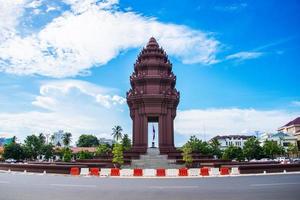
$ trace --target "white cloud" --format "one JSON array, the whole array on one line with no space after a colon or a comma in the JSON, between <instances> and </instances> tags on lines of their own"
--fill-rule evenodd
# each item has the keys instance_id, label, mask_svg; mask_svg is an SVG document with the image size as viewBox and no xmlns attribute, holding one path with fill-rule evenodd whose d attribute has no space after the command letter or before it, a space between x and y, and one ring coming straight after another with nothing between
<instances>
[{"instance_id":1,"label":"white cloud","mask_svg":"<svg viewBox=\"0 0 300 200\"><path fill-rule=\"evenodd\" d=\"M71 111L75 105L77 105L78 99L83 98L89 98L91 102L98 103L102 106L106 108L111 108L112 106L121 105L126 102L125 98L117 95L113 95L109 94L116 91L115 90L108 88L97 86L88 82L76 80L62 80L58 81L51 81L45 84L40 87L40 95L36 97L36 100L32 102L32 104L49 110L54 110L60 113L60 109L65 111L68 107ZM60 102L68 102L71 104L65 105ZM83 105L78 104L79 107ZM61 108L60 104L63 106Z\"/></svg>"},{"instance_id":2,"label":"white cloud","mask_svg":"<svg viewBox=\"0 0 300 200\"><path fill-rule=\"evenodd\" d=\"M259 57L263 55L263 53L261 52L252 52L242 51L244 52L240 52L233 54L229 55L225 58L228 60L231 59L235 59L241 61L250 59L254 59Z\"/></svg>"},{"instance_id":3,"label":"white cloud","mask_svg":"<svg viewBox=\"0 0 300 200\"><path fill-rule=\"evenodd\" d=\"M60 129L72 132L74 136L74 140L77 139L80 134L89 133L94 134L98 136L110 138L112 126L120 124L124 128L125 132L130 130L130 122L128 118L128 113L123 112L125 100L123 97L117 95L117 90L98 86L88 82L75 80L62 80L58 81L51 81L43 83L40 88L40 93L32 103L36 108L29 112L11 113L0 113L0 134L15 135L22 140L28 134L43 132L46 133L52 133ZM98 101L99 96L105 96L105 102Z\"/></svg>"},{"instance_id":4,"label":"white cloud","mask_svg":"<svg viewBox=\"0 0 300 200\"><path fill-rule=\"evenodd\" d=\"M23 13L23 8L25 4L25 0L16 0L12 1L8 0L0 0L0 44L8 38L13 37L16 33L15 29L18 24L19 20Z\"/></svg>"},{"instance_id":5,"label":"white cloud","mask_svg":"<svg viewBox=\"0 0 300 200\"><path fill-rule=\"evenodd\" d=\"M47 13L52 11L59 10L60 10L60 8L55 6L51 6L47 5L46 13L47 11Z\"/></svg>"},{"instance_id":6,"label":"white cloud","mask_svg":"<svg viewBox=\"0 0 300 200\"><path fill-rule=\"evenodd\" d=\"M42 0L34 0L30 2L29 0L29 3L24 6L27 8L33 8L34 9L40 7L42 4Z\"/></svg>"},{"instance_id":7,"label":"white cloud","mask_svg":"<svg viewBox=\"0 0 300 200\"><path fill-rule=\"evenodd\" d=\"M89 9L90 9L93 7L97 7L101 9L109 9L114 8L112 7L120 2L117 0L63 0L65 3L70 5L73 12L78 14L88 10Z\"/></svg>"},{"instance_id":8,"label":"white cloud","mask_svg":"<svg viewBox=\"0 0 300 200\"><path fill-rule=\"evenodd\" d=\"M199 30L195 30L185 26L159 22L157 19L146 17L138 13L121 11L113 7L119 2L114 0L110 1L103 1L87 0L83 1L75 0L65 0L65 2L71 5L71 11L66 11L60 16L54 19L38 32L23 37L17 34L12 35L0 44L0 71L8 73L24 75L37 74L45 76L58 77L67 77L88 74L90 67L104 65L115 57L122 51L143 46L151 36L155 36L161 45L166 49L168 54L172 55L180 59L184 63L189 63L212 64L216 62L216 54L220 43L210 34ZM5 19L16 13L12 12L5 15ZM14 25L17 23L19 18L12 20ZM10 27L16 27L10 24Z\"/></svg>"},{"instance_id":9,"label":"white cloud","mask_svg":"<svg viewBox=\"0 0 300 200\"><path fill-rule=\"evenodd\" d=\"M285 124L300 115L300 113L291 113L286 111L278 110L269 110L267 111L251 109L241 109L234 108L230 109L206 109L202 110L198 109L191 110L179 111L175 122L175 131L180 134L184 135L203 134L205 129L206 135L210 137L221 134L233 134L250 133L256 131L265 131L270 132L275 131L281 126Z\"/></svg>"}]
</instances>

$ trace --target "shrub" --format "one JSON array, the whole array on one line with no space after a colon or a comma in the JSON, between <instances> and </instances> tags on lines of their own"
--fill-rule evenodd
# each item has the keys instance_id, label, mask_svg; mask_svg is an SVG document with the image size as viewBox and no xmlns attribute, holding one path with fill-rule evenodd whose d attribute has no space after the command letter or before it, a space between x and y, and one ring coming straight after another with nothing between
<instances>
[{"instance_id":1,"label":"shrub","mask_svg":"<svg viewBox=\"0 0 300 200\"><path fill-rule=\"evenodd\" d=\"M92 159L93 158L93 154L87 151L80 151L78 155L78 158L81 159Z\"/></svg>"},{"instance_id":2,"label":"shrub","mask_svg":"<svg viewBox=\"0 0 300 200\"><path fill-rule=\"evenodd\" d=\"M64 152L63 155L63 161L66 162L70 162L72 157L72 153L70 149L69 148L65 148L63 152Z\"/></svg>"},{"instance_id":3,"label":"shrub","mask_svg":"<svg viewBox=\"0 0 300 200\"><path fill-rule=\"evenodd\" d=\"M124 164L123 150L123 146L122 145L117 143L117 144L114 145L112 153L113 153L113 158L112 162L114 163L116 167L120 167L123 163Z\"/></svg>"},{"instance_id":4,"label":"shrub","mask_svg":"<svg viewBox=\"0 0 300 200\"><path fill-rule=\"evenodd\" d=\"M185 163L186 167L190 167L193 161L192 154L192 148L188 145L184 145L182 148L183 153L182 151L183 161L184 159Z\"/></svg>"},{"instance_id":5,"label":"shrub","mask_svg":"<svg viewBox=\"0 0 300 200\"><path fill-rule=\"evenodd\" d=\"M101 156L108 155L109 152L111 152L111 148L109 144L101 144L97 147L96 154Z\"/></svg>"},{"instance_id":6,"label":"shrub","mask_svg":"<svg viewBox=\"0 0 300 200\"><path fill-rule=\"evenodd\" d=\"M227 159L231 160L235 159L239 161L240 161L244 160L244 156L243 151L240 147L232 146L232 145L230 146L226 149L225 150L222 157L223 159Z\"/></svg>"}]
</instances>

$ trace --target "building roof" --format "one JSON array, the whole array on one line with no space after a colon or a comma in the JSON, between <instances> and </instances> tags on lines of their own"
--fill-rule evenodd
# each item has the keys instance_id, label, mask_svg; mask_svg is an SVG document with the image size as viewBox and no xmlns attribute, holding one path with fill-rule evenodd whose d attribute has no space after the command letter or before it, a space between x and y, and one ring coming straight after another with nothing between
<instances>
[{"instance_id":1,"label":"building roof","mask_svg":"<svg viewBox=\"0 0 300 200\"><path fill-rule=\"evenodd\" d=\"M260 136L260 140L273 139L277 138L282 139L296 139L296 137L294 135L280 131L281 132L271 133L265 133Z\"/></svg>"},{"instance_id":2,"label":"building roof","mask_svg":"<svg viewBox=\"0 0 300 200\"><path fill-rule=\"evenodd\" d=\"M297 117L297 118L289 122L285 125L283 126L285 127L293 125L300 125L300 117Z\"/></svg>"},{"instance_id":3,"label":"building roof","mask_svg":"<svg viewBox=\"0 0 300 200\"><path fill-rule=\"evenodd\" d=\"M230 138L237 139L243 139L245 140L256 136L241 135L221 135L221 136L219 135L214 137L210 140L217 139L232 139Z\"/></svg>"},{"instance_id":4,"label":"building roof","mask_svg":"<svg viewBox=\"0 0 300 200\"><path fill-rule=\"evenodd\" d=\"M73 153L78 153L82 151L86 151L92 153L96 152L97 148L98 147L70 147L70 149L72 152ZM63 147L55 147L55 149L63 149Z\"/></svg>"},{"instance_id":5,"label":"building roof","mask_svg":"<svg viewBox=\"0 0 300 200\"><path fill-rule=\"evenodd\" d=\"M272 133L272 137L283 137L281 138L288 137L293 137L291 135L283 132L278 132L273 134Z\"/></svg>"},{"instance_id":6,"label":"building roof","mask_svg":"<svg viewBox=\"0 0 300 200\"><path fill-rule=\"evenodd\" d=\"M82 151L87 151L91 153L97 152L96 151L97 148L95 147L71 147L72 154L73 153L78 153Z\"/></svg>"}]
</instances>

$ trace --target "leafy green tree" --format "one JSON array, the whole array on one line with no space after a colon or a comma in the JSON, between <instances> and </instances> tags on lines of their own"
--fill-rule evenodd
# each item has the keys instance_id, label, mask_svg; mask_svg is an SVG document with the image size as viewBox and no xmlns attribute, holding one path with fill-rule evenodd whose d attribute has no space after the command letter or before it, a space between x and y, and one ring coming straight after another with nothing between
<instances>
[{"instance_id":1,"label":"leafy green tree","mask_svg":"<svg viewBox=\"0 0 300 200\"><path fill-rule=\"evenodd\" d=\"M213 139L212 139L210 144L212 152L212 155L218 156L216 157L219 158L222 156L222 152L220 148L220 144L221 145L219 141L215 138Z\"/></svg>"},{"instance_id":2,"label":"leafy green tree","mask_svg":"<svg viewBox=\"0 0 300 200\"><path fill-rule=\"evenodd\" d=\"M194 134L193 137L192 135L186 144L191 148L193 152L198 152L200 148L202 141L198 139Z\"/></svg>"},{"instance_id":3,"label":"leafy green tree","mask_svg":"<svg viewBox=\"0 0 300 200\"><path fill-rule=\"evenodd\" d=\"M41 144L45 144L46 140L46 138L44 134L42 133L40 133L38 137L41 143Z\"/></svg>"},{"instance_id":4,"label":"leafy green tree","mask_svg":"<svg viewBox=\"0 0 300 200\"><path fill-rule=\"evenodd\" d=\"M287 151L289 155L289 156L293 156L298 154L298 148L296 144L295 145L290 143L289 143Z\"/></svg>"},{"instance_id":5,"label":"leafy green tree","mask_svg":"<svg viewBox=\"0 0 300 200\"><path fill-rule=\"evenodd\" d=\"M124 151L127 151L131 149L131 141L128 135L129 134L124 134L123 138L122 139L122 143Z\"/></svg>"},{"instance_id":6,"label":"leafy green tree","mask_svg":"<svg viewBox=\"0 0 300 200\"><path fill-rule=\"evenodd\" d=\"M190 167L193 161L192 154L192 148L187 144L182 147L182 151L183 161L185 161L185 163L186 167Z\"/></svg>"},{"instance_id":7,"label":"leafy green tree","mask_svg":"<svg viewBox=\"0 0 300 200\"><path fill-rule=\"evenodd\" d=\"M92 135L82 134L84 135L80 135L79 140L78 138L77 146L80 147L95 147L99 145L99 142L96 136Z\"/></svg>"},{"instance_id":8,"label":"leafy green tree","mask_svg":"<svg viewBox=\"0 0 300 200\"><path fill-rule=\"evenodd\" d=\"M12 143L16 143L17 137L15 136L13 136L12 141Z\"/></svg>"},{"instance_id":9,"label":"leafy green tree","mask_svg":"<svg viewBox=\"0 0 300 200\"><path fill-rule=\"evenodd\" d=\"M4 149L3 156L5 159L9 159L12 158L16 160L19 160L24 158L24 151L21 145L16 143L9 143L11 144L4 145Z\"/></svg>"},{"instance_id":10,"label":"leafy green tree","mask_svg":"<svg viewBox=\"0 0 300 200\"><path fill-rule=\"evenodd\" d=\"M112 162L114 163L115 167L119 167L123 164L124 164L123 150L123 146L120 144L116 143L113 148L112 152L113 154L113 158Z\"/></svg>"},{"instance_id":11,"label":"leafy green tree","mask_svg":"<svg viewBox=\"0 0 300 200\"><path fill-rule=\"evenodd\" d=\"M72 158L72 153L71 149L67 147L68 148L64 148L63 153L63 161L66 162L70 162Z\"/></svg>"},{"instance_id":12,"label":"leafy green tree","mask_svg":"<svg viewBox=\"0 0 300 200\"><path fill-rule=\"evenodd\" d=\"M42 153L45 157L45 159L49 159L53 157L54 153L54 146L51 144L46 144L42 146L41 151L41 155Z\"/></svg>"},{"instance_id":13,"label":"leafy green tree","mask_svg":"<svg viewBox=\"0 0 300 200\"><path fill-rule=\"evenodd\" d=\"M54 150L54 155L56 156L60 156L58 157L63 158L64 152L64 148L55 147Z\"/></svg>"},{"instance_id":14,"label":"leafy green tree","mask_svg":"<svg viewBox=\"0 0 300 200\"><path fill-rule=\"evenodd\" d=\"M93 154L87 151L80 151L78 155L78 158L81 159L92 159L93 158Z\"/></svg>"},{"instance_id":15,"label":"leafy green tree","mask_svg":"<svg viewBox=\"0 0 300 200\"><path fill-rule=\"evenodd\" d=\"M284 151L283 147L279 146L277 142L275 141L267 141L269 140L265 141L264 146L263 144L263 149L265 156L269 157L273 159L277 155L281 155L285 152Z\"/></svg>"},{"instance_id":16,"label":"leafy green tree","mask_svg":"<svg viewBox=\"0 0 300 200\"><path fill-rule=\"evenodd\" d=\"M101 144L97 147L96 154L101 156L108 155L109 152L111 152L111 148L109 144Z\"/></svg>"},{"instance_id":17,"label":"leafy green tree","mask_svg":"<svg viewBox=\"0 0 300 200\"><path fill-rule=\"evenodd\" d=\"M43 138L39 136L39 137L35 135L29 135L31 136L27 136L24 142L25 153L27 158L34 159L41 153L41 149L44 143L44 142Z\"/></svg>"},{"instance_id":18,"label":"leafy green tree","mask_svg":"<svg viewBox=\"0 0 300 200\"><path fill-rule=\"evenodd\" d=\"M232 160L234 159L240 161L244 160L243 150L239 147L237 147L232 145L230 146L226 149L225 150L222 157L224 159Z\"/></svg>"},{"instance_id":19,"label":"leafy green tree","mask_svg":"<svg viewBox=\"0 0 300 200\"><path fill-rule=\"evenodd\" d=\"M203 153L201 154L205 155L209 155L212 154L212 149L210 145L206 142L199 139L194 135L192 136L191 136L189 140L186 144L188 144L190 148L191 147L193 152Z\"/></svg>"},{"instance_id":20,"label":"leafy green tree","mask_svg":"<svg viewBox=\"0 0 300 200\"><path fill-rule=\"evenodd\" d=\"M112 135L113 137L117 142L122 139L122 132L123 130L121 126L118 125L112 128L113 132Z\"/></svg>"},{"instance_id":21,"label":"leafy green tree","mask_svg":"<svg viewBox=\"0 0 300 200\"><path fill-rule=\"evenodd\" d=\"M259 142L256 138L252 137L253 138L249 138L244 144L243 151L244 155L248 160L255 159L261 159L263 156L263 151L262 147L261 147Z\"/></svg>"},{"instance_id":22,"label":"leafy green tree","mask_svg":"<svg viewBox=\"0 0 300 200\"><path fill-rule=\"evenodd\" d=\"M64 132L62 139L63 139L63 143L65 146L69 146L72 140L72 134L68 132L66 132L65 134Z\"/></svg>"},{"instance_id":23,"label":"leafy green tree","mask_svg":"<svg viewBox=\"0 0 300 200\"><path fill-rule=\"evenodd\" d=\"M57 144L54 144L55 136L54 134L50 136L50 143L51 143L55 146L57 146Z\"/></svg>"}]
</instances>

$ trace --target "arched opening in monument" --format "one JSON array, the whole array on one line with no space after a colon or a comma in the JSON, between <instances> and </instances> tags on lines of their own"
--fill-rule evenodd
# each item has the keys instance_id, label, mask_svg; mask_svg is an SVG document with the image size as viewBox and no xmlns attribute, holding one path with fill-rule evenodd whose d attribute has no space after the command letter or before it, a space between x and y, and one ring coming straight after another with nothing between
<instances>
[{"instance_id":1,"label":"arched opening in monument","mask_svg":"<svg viewBox=\"0 0 300 200\"><path fill-rule=\"evenodd\" d=\"M159 145L159 117L148 117L148 147L158 147Z\"/></svg>"}]
</instances>

